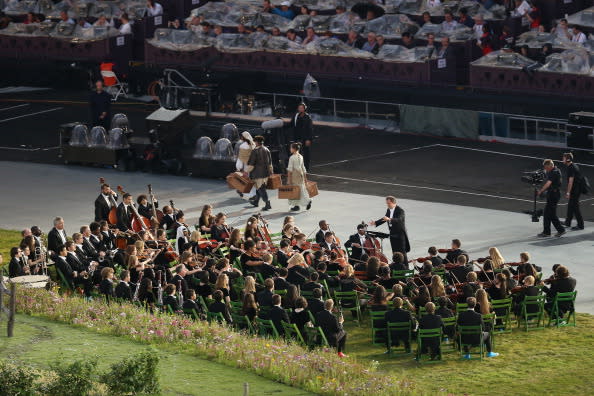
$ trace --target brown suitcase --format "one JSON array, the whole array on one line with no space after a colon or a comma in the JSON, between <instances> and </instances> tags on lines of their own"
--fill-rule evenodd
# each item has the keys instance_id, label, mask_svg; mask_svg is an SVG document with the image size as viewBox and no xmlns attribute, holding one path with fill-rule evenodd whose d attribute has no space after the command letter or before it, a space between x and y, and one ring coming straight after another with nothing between
<instances>
[{"instance_id":1,"label":"brown suitcase","mask_svg":"<svg viewBox=\"0 0 594 396\"><path fill-rule=\"evenodd\" d=\"M243 176L240 172L234 172L229 174L226 178L229 188L239 191L243 193L249 193L254 185L254 182L248 178Z\"/></svg>"},{"instance_id":2,"label":"brown suitcase","mask_svg":"<svg viewBox=\"0 0 594 396\"><path fill-rule=\"evenodd\" d=\"M319 194L317 186L317 182L309 181L307 181L306 184L306 188L310 198L317 196Z\"/></svg>"},{"instance_id":3,"label":"brown suitcase","mask_svg":"<svg viewBox=\"0 0 594 396\"><path fill-rule=\"evenodd\" d=\"M266 188L270 190L275 190L279 188L282 184L281 175L279 174L273 174L269 177L268 178Z\"/></svg>"},{"instance_id":4,"label":"brown suitcase","mask_svg":"<svg viewBox=\"0 0 594 396\"><path fill-rule=\"evenodd\" d=\"M299 199L300 195L300 187L296 185L281 185L278 189L278 198L281 199L286 199L295 200Z\"/></svg>"}]
</instances>

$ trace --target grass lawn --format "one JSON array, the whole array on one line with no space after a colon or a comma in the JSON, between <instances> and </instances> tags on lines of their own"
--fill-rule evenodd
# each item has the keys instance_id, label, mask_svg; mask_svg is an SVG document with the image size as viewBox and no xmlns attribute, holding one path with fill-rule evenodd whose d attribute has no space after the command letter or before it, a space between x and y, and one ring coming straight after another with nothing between
<instances>
[{"instance_id":1,"label":"grass lawn","mask_svg":"<svg viewBox=\"0 0 594 396\"><path fill-rule=\"evenodd\" d=\"M594 383L592 353L594 349L594 316L587 314L577 314L577 328L569 327L526 332L514 329L513 333L497 335L495 349L501 356L481 361L462 361L458 352L444 348L443 362L418 366L413 360L413 355L398 355L390 357L384 355L385 347L371 345L371 331L368 317L363 327L358 327L347 320L344 325L348 333L346 354L360 360L379 361L378 370L404 376L416 384L416 388L423 394L486 395L498 394L519 396L540 394L557 395L593 395Z\"/></svg>"},{"instance_id":2,"label":"grass lawn","mask_svg":"<svg viewBox=\"0 0 594 396\"><path fill-rule=\"evenodd\" d=\"M0 355L17 359L43 369L49 369L49 363L64 359L68 362L81 358L90 359L96 362L100 371L104 371L112 364L124 358L138 353L146 349L146 345L119 337L104 335L76 327L26 315L18 315L16 319L15 336L10 339L5 336L5 321L0 322ZM161 387L164 395L243 395L244 383L249 383L250 395L308 395L305 391L287 386L264 378L257 375L189 355L177 353L170 353L165 349L159 349L160 357L159 370Z\"/></svg>"},{"instance_id":3,"label":"grass lawn","mask_svg":"<svg viewBox=\"0 0 594 396\"><path fill-rule=\"evenodd\" d=\"M2 254L5 266L9 264L10 258L10 249L13 247L18 247L22 239L20 232L16 231L0 229L0 254Z\"/></svg>"}]
</instances>

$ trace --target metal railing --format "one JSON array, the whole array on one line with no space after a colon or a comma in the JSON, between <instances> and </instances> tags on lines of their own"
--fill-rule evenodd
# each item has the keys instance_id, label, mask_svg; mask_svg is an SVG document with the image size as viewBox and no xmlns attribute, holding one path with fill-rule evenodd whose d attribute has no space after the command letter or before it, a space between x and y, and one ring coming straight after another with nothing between
<instances>
[{"instance_id":1,"label":"metal railing","mask_svg":"<svg viewBox=\"0 0 594 396\"><path fill-rule=\"evenodd\" d=\"M512 114L487 112L479 112L479 135L496 139L508 139L513 142L532 144L536 143L562 147L567 147L567 120L549 118L525 116Z\"/></svg>"},{"instance_id":2,"label":"metal railing","mask_svg":"<svg viewBox=\"0 0 594 396\"><path fill-rule=\"evenodd\" d=\"M347 99L326 97L307 98L303 95L282 94L267 92L255 92L254 94L259 102L267 101L277 116L290 117L294 115L297 105L302 102L307 104L309 108L309 112L315 121L326 121L352 123L369 127L398 130L400 118L400 104L385 102Z\"/></svg>"}]
</instances>

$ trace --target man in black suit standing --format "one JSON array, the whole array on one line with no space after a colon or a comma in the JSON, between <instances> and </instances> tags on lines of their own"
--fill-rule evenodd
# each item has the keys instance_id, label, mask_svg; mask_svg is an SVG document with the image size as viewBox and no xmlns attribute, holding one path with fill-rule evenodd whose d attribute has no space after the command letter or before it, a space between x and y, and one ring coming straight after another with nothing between
<instances>
[{"instance_id":1,"label":"man in black suit standing","mask_svg":"<svg viewBox=\"0 0 594 396\"><path fill-rule=\"evenodd\" d=\"M391 247L393 253L398 252L402 253L404 256L405 262L408 262L406 253L410 252L410 246L405 225L405 213L403 209L397 206L396 198L392 196L387 196L386 198L387 210L385 216L378 220L369 222L369 224L377 227L385 223L387 223L389 230Z\"/></svg>"},{"instance_id":2,"label":"man in black suit standing","mask_svg":"<svg viewBox=\"0 0 594 396\"><path fill-rule=\"evenodd\" d=\"M323 310L315 315L316 323L319 327L320 326L330 345L336 347L338 352L338 357L343 357L347 356L343 352L345 346L347 335L342 325L345 320L341 314L339 319L331 312L334 307L334 303L332 299L329 299L325 301Z\"/></svg>"},{"instance_id":3,"label":"man in black suit standing","mask_svg":"<svg viewBox=\"0 0 594 396\"><path fill-rule=\"evenodd\" d=\"M427 302L425 306L426 314L421 317L419 321L419 329L430 329L443 328L443 324L442 320L440 316L435 314L435 304L431 302ZM420 347L422 353L427 353L427 350L430 349L431 360L435 360L441 354L440 347L440 342L439 337L433 337L431 338L424 338Z\"/></svg>"},{"instance_id":4,"label":"man in black suit standing","mask_svg":"<svg viewBox=\"0 0 594 396\"><path fill-rule=\"evenodd\" d=\"M323 243L325 239L325 235L329 230L329 224L325 221L327 220L320 220L319 223L320 230L316 233L316 238L315 236L316 242L317 244L321 244Z\"/></svg>"},{"instance_id":5,"label":"man in black suit standing","mask_svg":"<svg viewBox=\"0 0 594 396\"><path fill-rule=\"evenodd\" d=\"M53 222L54 226L48 234L48 250L55 252L57 255L57 250L60 245L64 245L68 240L66 232L64 228L64 220L60 217L56 217Z\"/></svg>"},{"instance_id":6,"label":"man in black suit standing","mask_svg":"<svg viewBox=\"0 0 594 396\"><path fill-rule=\"evenodd\" d=\"M482 330L482 339L487 350L487 357L495 357L499 355L498 353L492 352L492 348L490 336L490 332L484 331L484 324L482 316L480 313L475 312L476 301L476 297L469 297L466 301L468 306L467 310L459 313L458 315L457 324L460 326L480 326ZM478 334L476 335L463 335L461 339L462 343L475 346L480 345L481 340ZM466 346L464 352L465 352L464 359L471 359L471 356L469 352L469 347Z\"/></svg>"},{"instance_id":7,"label":"man in black suit standing","mask_svg":"<svg viewBox=\"0 0 594 396\"><path fill-rule=\"evenodd\" d=\"M295 142L299 142L302 146L301 153L303 157L305 169L309 171L310 167L310 152L313 139L313 122L310 116L306 111L307 107L305 103L300 103L297 108L297 112L292 121L293 131L293 138Z\"/></svg>"},{"instance_id":8,"label":"man in black suit standing","mask_svg":"<svg viewBox=\"0 0 594 396\"><path fill-rule=\"evenodd\" d=\"M131 207L133 198L131 194L125 193L122 198L123 202L118 205L117 212L117 228L121 231L128 231L131 225L132 211Z\"/></svg>"},{"instance_id":9,"label":"man in black suit standing","mask_svg":"<svg viewBox=\"0 0 594 396\"><path fill-rule=\"evenodd\" d=\"M273 323L276 329L280 335L284 335L284 329L281 322L290 323L289 317L287 313L281 306L281 296L275 293L272 297L272 303L273 305L269 313L269 318Z\"/></svg>"},{"instance_id":10,"label":"man in black suit standing","mask_svg":"<svg viewBox=\"0 0 594 396\"><path fill-rule=\"evenodd\" d=\"M95 207L95 221L99 222L102 220L108 220L110 211L113 206L117 200L117 193L113 192L108 184L102 184L101 188L101 192L95 201L94 205Z\"/></svg>"},{"instance_id":11,"label":"man in black suit standing","mask_svg":"<svg viewBox=\"0 0 594 396\"><path fill-rule=\"evenodd\" d=\"M353 260L352 264L361 260L361 256L363 255L364 251L363 247L367 238L366 233L366 228L367 228L365 224L358 224L357 227L357 233L349 236L349 240L343 245L347 248L351 248L350 259L354 259Z\"/></svg>"}]
</instances>

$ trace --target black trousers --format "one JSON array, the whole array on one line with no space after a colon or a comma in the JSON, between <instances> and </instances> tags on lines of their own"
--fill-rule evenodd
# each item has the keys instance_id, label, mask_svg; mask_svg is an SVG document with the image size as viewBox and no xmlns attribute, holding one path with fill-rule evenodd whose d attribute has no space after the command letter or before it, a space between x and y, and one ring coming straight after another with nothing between
<instances>
[{"instance_id":1,"label":"black trousers","mask_svg":"<svg viewBox=\"0 0 594 396\"><path fill-rule=\"evenodd\" d=\"M302 146L300 153L302 154L304 162L304 166L309 173L310 169L311 149L311 146L307 146L306 147L305 142L301 142Z\"/></svg>"},{"instance_id":2,"label":"black trousers","mask_svg":"<svg viewBox=\"0 0 594 396\"><path fill-rule=\"evenodd\" d=\"M554 190L549 190L547 196L547 200L546 205L544 209L543 224L543 234L551 234L551 222L555 228L559 232L563 232L564 228L561 223L557 215L557 206L560 199L560 192L559 188Z\"/></svg>"},{"instance_id":3,"label":"black trousers","mask_svg":"<svg viewBox=\"0 0 594 396\"><path fill-rule=\"evenodd\" d=\"M266 183L264 183L260 188L256 189L256 202L259 202L259 199L261 199L265 202L268 202L269 200L267 193L266 187Z\"/></svg>"},{"instance_id":4,"label":"black trousers","mask_svg":"<svg viewBox=\"0 0 594 396\"><path fill-rule=\"evenodd\" d=\"M404 238L399 235L390 235L390 242L392 250L392 254L396 253L394 252L399 252L403 254L404 256L405 263L408 263L406 248L406 242L405 238Z\"/></svg>"},{"instance_id":5,"label":"black trousers","mask_svg":"<svg viewBox=\"0 0 594 396\"><path fill-rule=\"evenodd\" d=\"M577 226L584 229L584 221L581 213L580 206L579 202L581 193L572 191L568 202L567 213L565 221L565 226L570 227L572 221L574 216L575 216L577 222Z\"/></svg>"},{"instance_id":6,"label":"black trousers","mask_svg":"<svg viewBox=\"0 0 594 396\"><path fill-rule=\"evenodd\" d=\"M335 347L337 348L337 352L342 352L344 351L346 342L347 334L344 330L342 330L336 334ZM333 342L331 341L329 340L329 342Z\"/></svg>"},{"instance_id":7,"label":"black trousers","mask_svg":"<svg viewBox=\"0 0 594 396\"><path fill-rule=\"evenodd\" d=\"M489 332L483 332L482 335L484 344L487 351L487 352L491 352L492 350L492 346ZM470 347L466 346L464 348L465 353L469 353L469 348Z\"/></svg>"}]
</instances>

